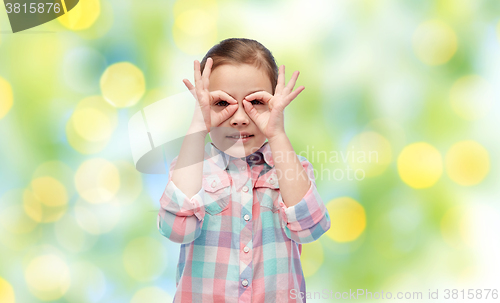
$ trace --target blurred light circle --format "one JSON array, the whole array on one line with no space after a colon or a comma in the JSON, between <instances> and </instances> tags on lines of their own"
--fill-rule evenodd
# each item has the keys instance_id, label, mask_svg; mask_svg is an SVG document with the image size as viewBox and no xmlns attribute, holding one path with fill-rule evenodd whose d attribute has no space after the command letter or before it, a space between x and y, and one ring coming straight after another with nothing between
<instances>
[{"instance_id":1,"label":"blurred light circle","mask_svg":"<svg viewBox=\"0 0 500 303\"><path fill-rule=\"evenodd\" d=\"M473 227L471 217L468 215L472 213L469 210L462 206L456 206L449 209L444 215L441 220L441 233L444 240L450 247L457 249L462 249L467 247L471 247L473 243L472 230Z\"/></svg>"},{"instance_id":2,"label":"blurred light circle","mask_svg":"<svg viewBox=\"0 0 500 303\"><path fill-rule=\"evenodd\" d=\"M98 18L95 21L88 29L80 30L75 32L82 38L86 40L94 40L102 37L106 35L109 31L113 25L114 21L113 10L113 4L109 1L100 1L100 10ZM98 74L102 74L102 70L101 72Z\"/></svg>"},{"instance_id":3,"label":"blurred light circle","mask_svg":"<svg viewBox=\"0 0 500 303\"><path fill-rule=\"evenodd\" d=\"M24 252L28 248L43 241L42 233L38 232L33 232L17 234L7 231L0 223L0 246L13 252L18 253Z\"/></svg>"},{"instance_id":4,"label":"blurred light circle","mask_svg":"<svg viewBox=\"0 0 500 303\"><path fill-rule=\"evenodd\" d=\"M71 265L70 270L71 280L72 282L70 287L64 296L68 303L94 303L101 302L106 290L106 279L101 269L92 263L84 260Z\"/></svg>"},{"instance_id":5,"label":"blurred light circle","mask_svg":"<svg viewBox=\"0 0 500 303\"><path fill-rule=\"evenodd\" d=\"M76 150L85 154L91 154L99 152L106 146L117 126L118 122L117 112L115 108L108 103L105 99L100 96L92 96L84 99L79 102L72 115L68 121L66 127L66 134L70 145ZM96 121L92 113L96 115Z\"/></svg>"},{"instance_id":6,"label":"blurred light circle","mask_svg":"<svg viewBox=\"0 0 500 303\"><path fill-rule=\"evenodd\" d=\"M68 203L68 199L67 192L64 186L57 180L51 177L40 177L32 180L31 185L34 195L45 205L51 207L63 206Z\"/></svg>"},{"instance_id":7,"label":"blurred light circle","mask_svg":"<svg viewBox=\"0 0 500 303\"><path fill-rule=\"evenodd\" d=\"M86 29L92 26L96 21L100 14L101 10L100 0L84 0L86 1L81 1L71 10L65 14L57 18L62 25L69 29L77 31Z\"/></svg>"},{"instance_id":8,"label":"blurred light circle","mask_svg":"<svg viewBox=\"0 0 500 303\"><path fill-rule=\"evenodd\" d=\"M100 85L103 97L112 105L119 108L133 106L141 99L145 92L146 87L144 75L141 70L134 65L128 62L121 62L109 66L103 74L100 81Z\"/></svg>"},{"instance_id":9,"label":"blurred light circle","mask_svg":"<svg viewBox=\"0 0 500 303\"><path fill-rule=\"evenodd\" d=\"M423 23L418 26L413 36L413 48L418 58L424 63L431 66L444 64L450 60L456 52L457 48L457 38L455 33L452 28L445 23L439 20L431 20Z\"/></svg>"},{"instance_id":10,"label":"blurred light circle","mask_svg":"<svg viewBox=\"0 0 500 303\"><path fill-rule=\"evenodd\" d=\"M54 160L44 162L38 166L32 176L32 179L36 179L42 177L51 177L59 182L63 185L67 192L68 197L71 197L75 192L73 180L74 172L68 165L61 161Z\"/></svg>"},{"instance_id":11,"label":"blurred light circle","mask_svg":"<svg viewBox=\"0 0 500 303\"><path fill-rule=\"evenodd\" d=\"M328 237L338 242L348 242L357 239L365 229L366 225L366 215L363 206L353 199L349 197L341 197L332 200L326 205L331 221L331 228L326 233Z\"/></svg>"},{"instance_id":12,"label":"blurred light circle","mask_svg":"<svg viewBox=\"0 0 500 303\"><path fill-rule=\"evenodd\" d=\"M324 253L323 248L320 241L315 241L310 243L306 243L302 245L302 250L300 258L301 260L303 272L305 277L313 276L323 264L324 260Z\"/></svg>"},{"instance_id":13,"label":"blurred light circle","mask_svg":"<svg viewBox=\"0 0 500 303\"><path fill-rule=\"evenodd\" d=\"M74 113L73 117L72 117L75 129L78 134L85 139L89 141L102 141L108 139L111 135L114 130L109 119L101 112L95 109L87 108L88 109L83 109Z\"/></svg>"},{"instance_id":14,"label":"blurred light circle","mask_svg":"<svg viewBox=\"0 0 500 303\"><path fill-rule=\"evenodd\" d=\"M365 131L374 131L378 133L388 140L391 144L391 151L398 147L403 147L406 140L406 136L405 131L401 126L393 120L386 118L379 118L369 122L365 127Z\"/></svg>"},{"instance_id":15,"label":"blurred light circle","mask_svg":"<svg viewBox=\"0 0 500 303\"><path fill-rule=\"evenodd\" d=\"M95 158L86 161L80 165L75 175L75 185L78 192L82 198L91 203L101 203L110 201L114 198L120 187L120 177L118 169L113 164L106 160L101 158Z\"/></svg>"},{"instance_id":16,"label":"blurred light circle","mask_svg":"<svg viewBox=\"0 0 500 303\"><path fill-rule=\"evenodd\" d=\"M60 299L67 291L70 285L70 276L67 264L59 257L55 255L47 254L49 255L43 255L35 258L30 262L25 271L25 276L30 292L36 297L42 301L50 301Z\"/></svg>"},{"instance_id":17,"label":"blurred light circle","mask_svg":"<svg viewBox=\"0 0 500 303\"><path fill-rule=\"evenodd\" d=\"M1 77L0 78L0 119L1 119L6 116L12 107L13 103L13 92L10 83Z\"/></svg>"},{"instance_id":18,"label":"blurred light circle","mask_svg":"<svg viewBox=\"0 0 500 303\"><path fill-rule=\"evenodd\" d=\"M115 164L119 172L120 176L120 188L116 196L116 200L120 201L122 205L133 203L141 193L143 188L142 175L140 174L132 163L125 161L116 161Z\"/></svg>"},{"instance_id":19,"label":"blurred light circle","mask_svg":"<svg viewBox=\"0 0 500 303\"><path fill-rule=\"evenodd\" d=\"M7 281L0 277L0 302L5 303L15 303L15 294L12 285Z\"/></svg>"},{"instance_id":20,"label":"blurred light circle","mask_svg":"<svg viewBox=\"0 0 500 303\"><path fill-rule=\"evenodd\" d=\"M24 189L12 189L2 194L0 198L0 226L0 246L15 252L24 252L26 248L30 247L39 242L42 241L42 233L36 232L39 222L34 220L24 211L23 198Z\"/></svg>"},{"instance_id":21,"label":"blurred light circle","mask_svg":"<svg viewBox=\"0 0 500 303\"><path fill-rule=\"evenodd\" d=\"M436 183L442 175L443 165L441 155L437 149L425 142L418 142L409 145L404 148L400 154L397 162L399 175L404 182L410 186L417 189L430 187Z\"/></svg>"},{"instance_id":22,"label":"blurred light circle","mask_svg":"<svg viewBox=\"0 0 500 303\"><path fill-rule=\"evenodd\" d=\"M373 177L382 174L387 168L391 161L392 157L391 145L387 139L378 133L373 131L366 132L363 132L357 135L351 140L347 146L346 153L347 159L350 167L354 170L363 170L366 177Z\"/></svg>"},{"instance_id":23,"label":"blurred light circle","mask_svg":"<svg viewBox=\"0 0 500 303\"><path fill-rule=\"evenodd\" d=\"M3 194L0 198L0 209L3 211L0 211L0 224L9 232L13 234L19 234L28 233L34 230L38 223L38 222L32 219L25 211L22 203L18 203L23 199L23 190L12 190Z\"/></svg>"},{"instance_id":24,"label":"blurred light circle","mask_svg":"<svg viewBox=\"0 0 500 303\"><path fill-rule=\"evenodd\" d=\"M46 176L33 179L29 188L25 189L23 196L23 206L26 213L34 220L38 222L45 223L55 222L61 218L67 210L68 198L66 189L57 179L47 176Z\"/></svg>"},{"instance_id":25,"label":"blurred light circle","mask_svg":"<svg viewBox=\"0 0 500 303\"><path fill-rule=\"evenodd\" d=\"M97 235L107 233L113 230L119 222L121 214L120 204L115 200L107 203L91 204L79 198L74 207L75 217L78 224L81 228L90 234Z\"/></svg>"},{"instance_id":26,"label":"blurred light circle","mask_svg":"<svg viewBox=\"0 0 500 303\"><path fill-rule=\"evenodd\" d=\"M97 237L90 235L82 228L81 228L76 219L74 215L67 214L54 224L54 229L55 235L58 243L68 251L74 253L80 252L87 251L96 243Z\"/></svg>"},{"instance_id":27,"label":"blurred light circle","mask_svg":"<svg viewBox=\"0 0 500 303\"><path fill-rule=\"evenodd\" d=\"M94 96L83 99L79 102L68 122L66 128L68 140L71 146L82 153L92 153L100 151L106 145L116 128L118 123L118 119L116 109L108 103L100 96Z\"/></svg>"},{"instance_id":28,"label":"blurred light circle","mask_svg":"<svg viewBox=\"0 0 500 303\"><path fill-rule=\"evenodd\" d=\"M128 243L123 253L123 261L125 269L129 276L138 281L144 282L153 281L161 275L165 269L167 264L167 252L162 243L151 237L140 237L132 240Z\"/></svg>"},{"instance_id":29,"label":"blurred light circle","mask_svg":"<svg viewBox=\"0 0 500 303\"><path fill-rule=\"evenodd\" d=\"M67 52L64 58L62 66L65 83L75 91L83 93L93 93L99 89L99 78L105 69L106 67L106 60L99 52L91 48L85 47L77 47Z\"/></svg>"},{"instance_id":30,"label":"blurred light circle","mask_svg":"<svg viewBox=\"0 0 500 303\"><path fill-rule=\"evenodd\" d=\"M453 145L447 153L445 159L446 170L450 178L459 185L466 186L476 185L482 181L488 173L490 168L489 155L488 151L480 144L474 141L462 141Z\"/></svg>"},{"instance_id":31,"label":"blurred light circle","mask_svg":"<svg viewBox=\"0 0 500 303\"><path fill-rule=\"evenodd\" d=\"M216 18L208 12L201 9L189 9L180 13L175 18L172 31L174 41L178 48L186 53L191 54L199 54L212 46L217 39L217 33Z\"/></svg>"},{"instance_id":32,"label":"blurred light circle","mask_svg":"<svg viewBox=\"0 0 500 303\"><path fill-rule=\"evenodd\" d=\"M138 290L133 296L130 302L131 303L142 303L146 302L151 303L162 303L169 302L173 301L172 297L166 292L160 288L156 287L146 287Z\"/></svg>"},{"instance_id":33,"label":"blurred light circle","mask_svg":"<svg viewBox=\"0 0 500 303\"><path fill-rule=\"evenodd\" d=\"M482 77L475 75L471 75L460 78L456 81L452 87L450 93L450 102L453 109L461 118L468 120L475 120L485 116L493 106L495 98L494 90L492 85Z\"/></svg>"},{"instance_id":34,"label":"blurred light circle","mask_svg":"<svg viewBox=\"0 0 500 303\"><path fill-rule=\"evenodd\" d=\"M76 130L75 131L73 120L69 119L66 125L66 134L69 145L74 149L79 152L83 154L95 154L102 151L108 144L108 140L100 141L89 141L80 136Z\"/></svg>"}]
</instances>

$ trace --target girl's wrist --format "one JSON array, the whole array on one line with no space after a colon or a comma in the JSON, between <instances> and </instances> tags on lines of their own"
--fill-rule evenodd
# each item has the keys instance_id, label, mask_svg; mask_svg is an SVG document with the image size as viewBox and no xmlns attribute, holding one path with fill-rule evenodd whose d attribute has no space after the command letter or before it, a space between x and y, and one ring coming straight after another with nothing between
<instances>
[{"instance_id":1,"label":"girl's wrist","mask_svg":"<svg viewBox=\"0 0 500 303\"><path fill-rule=\"evenodd\" d=\"M284 131L276 134L271 137L269 137L267 138L270 144L271 144L277 141L280 141L287 138L287 136L285 132Z\"/></svg>"},{"instance_id":2,"label":"girl's wrist","mask_svg":"<svg viewBox=\"0 0 500 303\"><path fill-rule=\"evenodd\" d=\"M208 131L205 125L198 124L194 123L192 123L189 128L187 134L193 134L198 133L204 137L208 134Z\"/></svg>"}]
</instances>

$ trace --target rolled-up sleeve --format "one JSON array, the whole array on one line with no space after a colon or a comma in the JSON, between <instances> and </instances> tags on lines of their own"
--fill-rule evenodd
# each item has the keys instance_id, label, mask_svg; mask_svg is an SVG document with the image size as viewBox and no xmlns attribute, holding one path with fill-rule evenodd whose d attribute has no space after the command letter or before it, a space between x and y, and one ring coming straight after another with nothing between
<instances>
[{"instance_id":1,"label":"rolled-up sleeve","mask_svg":"<svg viewBox=\"0 0 500 303\"><path fill-rule=\"evenodd\" d=\"M203 188L190 199L177 187L171 179L173 171L177 158L177 156L172 162L170 166L169 176L169 180L160 200L160 208L157 220L157 227L161 234L174 242L181 243L188 243L193 241L200 235L205 213L203 198L204 192Z\"/></svg>"},{"instance_id":2,"label":"rolled-up sleeve","mask_svg":"<svg viewBox=\"0 0 500 303\"><path fill-rule=\"evenodd\" d=\"M309 189L299 203L295 204L294 206L288 207L281 200L279 209L283 224L284 231L288 237L298 243L308 243L316 240L330 228L331 222L328 212L317 190L315 180L313 168L311 163L306 158L299 156L301 163L305 170L311 182Z\"/></svg>"}]
</instances>

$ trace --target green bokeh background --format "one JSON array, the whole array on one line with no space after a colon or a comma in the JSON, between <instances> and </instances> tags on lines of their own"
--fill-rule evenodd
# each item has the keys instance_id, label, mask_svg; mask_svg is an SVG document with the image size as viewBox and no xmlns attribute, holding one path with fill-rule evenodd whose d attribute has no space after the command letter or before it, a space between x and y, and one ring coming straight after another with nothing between
<instances>
[{"instance_id":1,"label":"green bokeh background","mask_svg":"<svg viewBox=\"0 0 500 303\"><path fill-rule=\"evenodd\" d=\"M97 19L86 29L72 31L56 20L24 32L11 34L6 11L0 8L0 78L10 84L14 105L0 121L0 298L9 301L9 294L14 293L16 302L41 302L29 280L33 260L41 256L56 256L59 263L48 263L46 270L57 280L49 285L70 285L50 302L144 302L146 297L148 302L170 302L174 295L179 245L161 236L156 227L159 200L167 181L167 175L146 175L135 171L128 138L128 119L151 103L187 91L181 79L188 78L193 82L193 59L201 60L210 47L228 37L243 37L257 40L271 50L279 65L284 64L288 80L295 69L300 71L298 84L307 87L286 109L286 131L297 153L304 151L316 169L346 169L348 164L309 158L320 151L346 152L353 137L365 131L375 131L390 143L390 161L379 175L358 180L317 178L318 189L326 205L340 197L353 198L364 209L366 227L353 241L339 242L326 234L316 243L304 245L302 258L308 291L354 291L364 289L373 292L422 292L426 302L429 289L438 290L443 301L444 289L475 289L500 288L500 193L498 189L500 140L498 122L500 115L500 2L483 0L398 1L394 0L312 1L212 1L99 0L100 7ZM109 138L92 152L83 153L68 142L67 126L79 102L88 97L101 95L100 79L107 67L120 62L130 62L142 71L146 85L145 95L135 105L116 109L117 124ZM120 182L113 206L87 203L81 196L75 176L83 162L99 158L118 168ZM425 188L416 188L402 180L398 166L398 158L404 148L415 142L426 142L437 150L442 160L442 172L436 182ZM32 180L50 175L64 186L68 198L65 208L45 209L43 215L60 214L54 222L38 222L27 214L25 192L32 190ZM455 165L462 166L482 164L488 168L486 175L473 185L459 185L446 165L446 156L456 142L472 140L483 147L489 156L478 159L474 155ZM453 49L446 40L432 38L439 28L422 35L422 25L433 20L445 25L456 38L456 48L445 61L434 65L418 55L420 46L433 56L443 56L439 51ZM487 84L465 98L470 110L463 113L452 106L451 90L460 78L478 75ZM7 101L5 92L0 91L0 109ZM334 299L315 299L311 302L330 302ZM488 87L487 103L481 94ZM467 114L477 112L478 116L467 118ZM102 226L94 233L90 226ZM377 301L362 298L360 302ZM80 6L91 0L81 0Z\"/></svg>"}]
</instances>

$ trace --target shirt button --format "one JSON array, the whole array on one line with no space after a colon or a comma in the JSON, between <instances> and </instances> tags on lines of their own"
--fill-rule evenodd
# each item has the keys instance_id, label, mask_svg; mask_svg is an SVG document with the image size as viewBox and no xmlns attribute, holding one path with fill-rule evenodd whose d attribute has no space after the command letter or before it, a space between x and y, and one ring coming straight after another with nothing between
<instances>
[{"instance_id":1,"label":"shirt button","mask_svg":"<svg viewBox=\"0 0 500 303\"><path fill-rule=\"evenodd\" d=\"M243 250L246 254L247 253L251 250L249 248L245 246Z\"/></svg>"},{"instance_id":2,"label":"shirt button","mask_svg":"<svg viewBox=\"0 0 500 303\"><path fill-rule=\"evenodd\" d=\"M248 193L249 188L246 186L245 185L242 189L242 191L246 193L247 191Z\"/></svg>"},{"instance_id":3,"label":"shirt button","mask_svg":"<svg viewBox=\"0 0 500 303\"><path fill-rule=\"evenodd\" d=\"M245 215L244 216L244 220L249 221L250 220L250 216L247 214Z\"/></svg>"},{"instance_id":4,"label":"shirt button","mask_svg":"<svg viewBox=\"0 0 500 303\"><path fill-rule=\"evenodd\" d=\"M249 286L248 285L248 280L244 279L242 282L242 285L245 287Z\"/></svg>"},{"instance_id":5,"label":"shirt button","mask_svg":"<svg viewBox=\"0 0 500 303\"><path fill-rule=\"evenodd\" d=\"M246 166L242 166L241 169L241 171L245 171L246 170Z\"/></svg>"},{"instance_id":6,"label":"shirt button","mask_svg":"<svg viewBox=\"0 0 500 303\"><path fill-rule=\"evenodd\" d=\"M270 184L275 184L275 181L272 177L269 181Z\"/></svg>"},{"instance_id":7,"label":"shirt button","mask_svg":"<svg viewBox=\"0 0 500 303\"><path fill-rule=\"evenodd\" d=\"M213 189L214 188L215 188L217 184L215 180L214 180L211 185Z\"/></svg>"}]
</instances>

